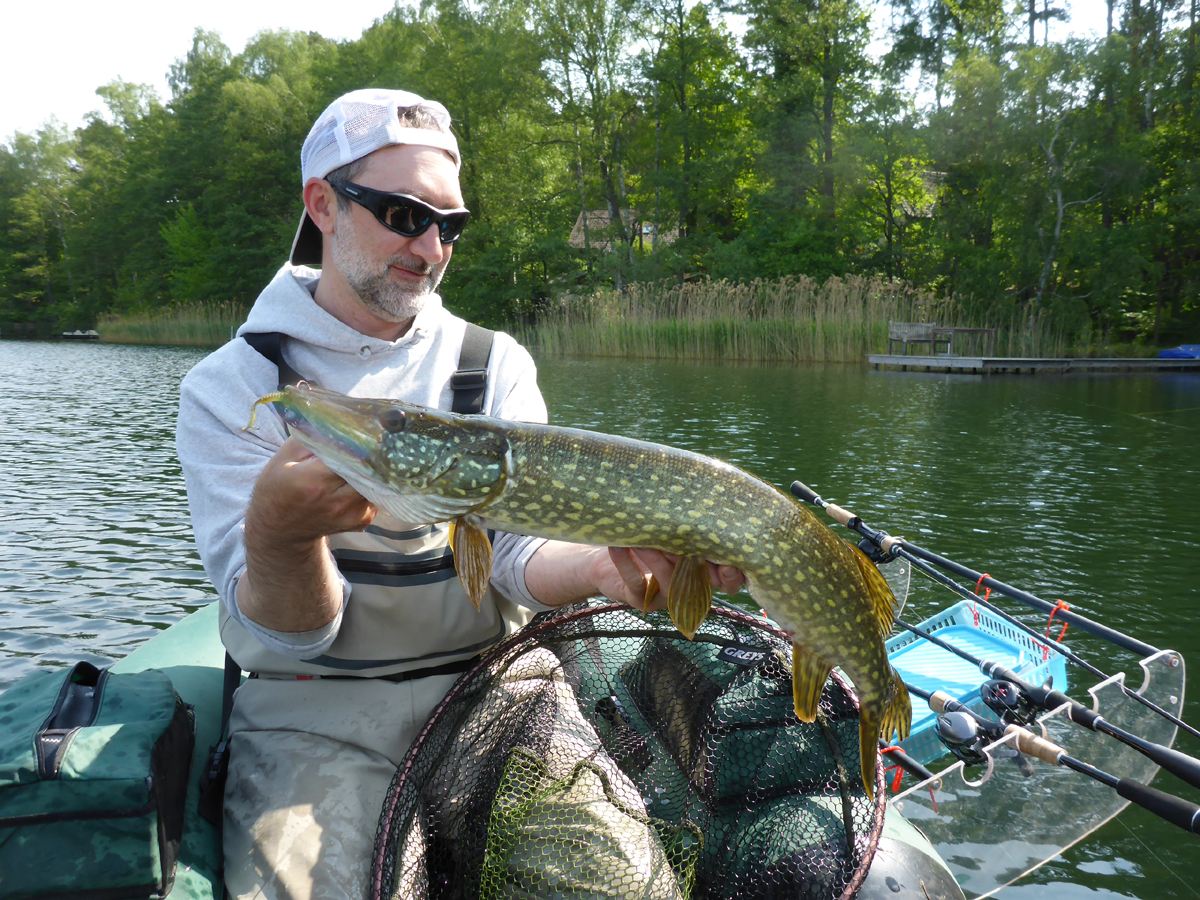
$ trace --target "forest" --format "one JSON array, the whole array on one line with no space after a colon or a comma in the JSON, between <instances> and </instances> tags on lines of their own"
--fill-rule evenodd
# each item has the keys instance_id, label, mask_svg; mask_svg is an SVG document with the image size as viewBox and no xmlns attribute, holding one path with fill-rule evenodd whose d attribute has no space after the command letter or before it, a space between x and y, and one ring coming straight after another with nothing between
<instances>
[{"instance_id":1,"label":"forest","mask_svg":"<svg viewBox=\"0 0 1200 900\"><path fill-rule=\"evenodd\" d=\"M1047 0L771 0L428 0L391 9L354 41L283 30L259 33L239 54L202 29L169 73L169 99L144 86L117 81L97 88L98 110L73 132L54 122L0 145L0 321L42 329L87 328L101 316L206 302L249 304L286 258L301 207L298 151L315 116L334 96L364 86L402 87L441 101L451 111L464 159L461 185L473 217L441 289L451 309L485 324L526 321L566 296L654 283L866 276L904 284L987 315L1037 314L1097 343L1124 341L1159 347L1200 340L1200 82L1196 0L1106 0L1107 34L1095 40L1050 40L1050 23L1066 14ZM882 30L872 35L872 10L882 15Z\"/></svg>"}]
</instances>

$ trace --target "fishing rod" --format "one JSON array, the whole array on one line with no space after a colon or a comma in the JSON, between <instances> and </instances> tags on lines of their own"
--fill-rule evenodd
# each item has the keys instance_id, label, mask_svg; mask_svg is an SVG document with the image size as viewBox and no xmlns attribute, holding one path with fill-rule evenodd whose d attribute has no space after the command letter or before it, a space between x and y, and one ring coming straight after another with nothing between
<instances>
[{"instance_id":1,"label":"fishing rod","mask_svg":"<svg viewBox=\"0 0 1200 900\"><path fill-rule=\"evenodd\" d=\"M887 556L904 558L952 590L982 606L1040 642L1044 639L1036 631L931 567L924 559L911 551L915 546L902 539L871 528L857 516L837 505L823 500L815 491L796 480L791 486L792 493L802 500L823 509L835 520L864 537ZM1028 593L1004 584L921 548L915 548L925 555L968 577L978 576L978 583L990 585L998 592L1045 611L1056 611L1057 617L1115 645L1145 657L1160 652L1157 648L1080 615L1068 612ZM1119 689L1127 696L1198 738L1200 730L1122 684ZM1109 678L1105 673L1060 645L1055 651L1102 680Z\"/></svg>"},{"instance_id":2,"label":"fishing rod","mask_svg":"<svg viewBox=\"0 0 1200 900\"><path fill-rule=\"evenodd\" d=\"M1054 614L1056 618L1143 658L1159 652L1158 648L1076 613L992 578L916 545L904 539L871 528L856 515L835 504L824 500L813 490L799 481L793 481L790 491L801 500L823 509L838 522L865 537L886 554L902 556L915 564L922 560L931 563L1041 611Z\"/></svg>"},{"instance_id":3,"label":"fishing rod","mask_svg":"<svg viewBox=\"0 0 1200 900\"><path fill-rule=\"evenodd\" d=\"M896 619L898 626L952 653L977 668L991 679L980 688L984 703L1009 724L1030 725L1036 717L1035 709L1051 711L1066 705L1068 718L1076 724L1093 731L1106 734L1135 749L1164 769L1194 787L1200 788L1200 760L1168 747L1148 741L1109 722L1101 715L1057 690L1031 685L999 663L980 659L929 632Z\"/></svg>"},{"instance_id":4,"label":"fishing rod","mask_svg":"<svg viewBox=\"0 0 1200 900\"><path fill-rule=\"evenodd\" d=\"M802 481L793 481L791 491L799 498L825 511L835 520L866 538L888 556L902 556L914 565L931 563L975 582L1042 612L1055 614L1055 618L1136 655L1143 659L1159 652L1158 648L1080 614L1063 608L1032 594L962 565L908 541L870 527L862 519L835 503L830 503Z\"/></svg>"},{"instance_id":5,"label":"fishing rod","mask_svg":"<svg viewBox=\"0 0 1200 900\"><path fill-rule=\"evenodd\" d=\"M890 745L886 741L879 740L878 746L881 753L886 754L887 758L914 777L920 783L935 777L934 773L909 755L900 746Z\"/></svg>"},{"instance_id":6,"label":"fishing rod","mask_svg":"<svg viewBox=\"0 0 1200 900\"><path fill-rule=\"evenodd\" d=\"M1200 834L1200 806L1129 778L1119 778L1068 754L1065 749L1019 725L990 721L941 691L930 692L905 684L910 692L927 701L931 709L939 714L936 732L947 747L967 765L986 764L987 756L979 745L984 740L993 742L1014 734L1012 743L1015 750L1053 765L1068 768L1090 777L1116 790L1118 795L1192 834Z\"/></svg>"}]
</instances>

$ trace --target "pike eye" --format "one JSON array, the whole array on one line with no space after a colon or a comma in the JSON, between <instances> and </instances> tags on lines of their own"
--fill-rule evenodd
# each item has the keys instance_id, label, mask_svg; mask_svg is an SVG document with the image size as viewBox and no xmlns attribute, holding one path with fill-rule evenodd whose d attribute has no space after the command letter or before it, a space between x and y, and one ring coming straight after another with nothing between
<instances>
[{"instance_id":1,"label":"pike eye","mask_svg":"<svg viewBox=\"0 0 1200 900\"><path fill-rule=\"evenodd\" d=\"M392 433L403 431L406 426L406 416L404 412L397 408L389 408L380 418L380 423L385 430Z\"/></svg>"}]
</instances>

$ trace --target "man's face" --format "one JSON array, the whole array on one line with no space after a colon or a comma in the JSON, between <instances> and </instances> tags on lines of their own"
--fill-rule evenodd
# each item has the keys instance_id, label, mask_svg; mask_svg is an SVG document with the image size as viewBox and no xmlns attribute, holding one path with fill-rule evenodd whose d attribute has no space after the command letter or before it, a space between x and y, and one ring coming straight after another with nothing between
<instances>
[{"instance_id":1,"label":"man's face","mask_svg":"<svg viewBox=\"0 0 1200 900\"><path fill-rule=\"evenodd\" d=\"M385 228L372 214L354 202L345 210L338 209L331 245L332 261L346 281L370 312L387 322L402 322L416 315L439 284L452 253L452 245L441 244L436 226L411 239ZM440 209L460 208L463 204L455 165L448 155L439 149L411 145L395 145L370 153L363 168L353 182L375 190L408 194Z\"/></svg>"}]
</instances>

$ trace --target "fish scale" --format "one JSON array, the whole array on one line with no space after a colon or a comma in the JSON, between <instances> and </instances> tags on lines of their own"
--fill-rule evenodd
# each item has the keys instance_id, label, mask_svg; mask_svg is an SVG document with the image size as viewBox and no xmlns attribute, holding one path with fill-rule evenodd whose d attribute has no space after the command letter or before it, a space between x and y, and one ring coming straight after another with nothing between
<instances>
[{"instance_id":1,"label":"fish scale","mask_svg":"<svg viewBox=\"0 0 1200 900\"><path fill-rule=\"evenodd\" d=\"M861 705L860 740L864 785L873 792L877 737L906 736L912 714L906 690L887 660L883 639L891 626L894 598L878 570L855 548L840 539L793 498L737 466L682 449L582 430L449 413L388 400L363 400L309 387L290 387L259 402L276 402L297 439L376 505L413 524L449 520L453 523L456 567L469 597L481 597L490 578L491 550L484 529L597 545L655 548L681 557L667 591L672 619L689 638L707 613L712 593L704 560L736 567L746 575L749 594L793 636L793 671L797 715L810 722L831 666L839 666L854 683Z\"/></svg>"}]
</instances>

